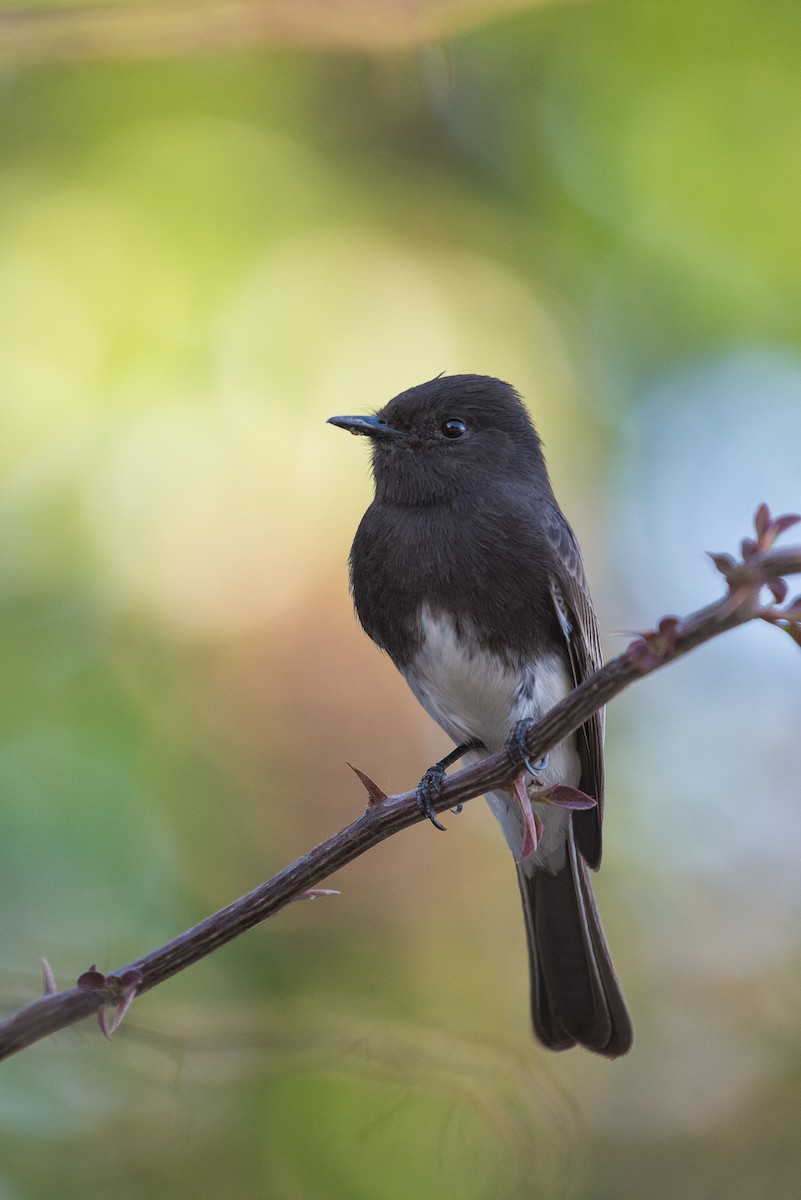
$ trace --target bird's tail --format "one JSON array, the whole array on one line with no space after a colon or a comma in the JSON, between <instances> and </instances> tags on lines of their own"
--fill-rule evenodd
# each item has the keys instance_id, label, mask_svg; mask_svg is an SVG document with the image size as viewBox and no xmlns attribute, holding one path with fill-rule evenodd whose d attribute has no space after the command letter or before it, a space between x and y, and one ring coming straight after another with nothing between
<instances>
[{"instance_id":1,"label":"bird's tail","mask_svg":"<svg viewBox=\"0 0 801 1200\"><path fill-rule=\"evenodd\" d=\"M533 1028L538 1040L550 1050L564 1050L577 1044L612 1059L628 1052L633 1044L633 1024L613 967L589 879L587 865L577 851L570 828L567 857L563 868L554 875L541 868L528 875L518 866L518 877L523 901L530 960Z\"/></svg>"}]
</instances>

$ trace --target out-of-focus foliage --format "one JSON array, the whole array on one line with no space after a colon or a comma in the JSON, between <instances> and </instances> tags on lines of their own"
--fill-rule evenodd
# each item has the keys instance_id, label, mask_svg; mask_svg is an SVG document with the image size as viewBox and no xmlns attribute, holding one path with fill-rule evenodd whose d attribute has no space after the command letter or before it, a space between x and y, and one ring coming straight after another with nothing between
<instances>
[{"instance_id":1,"label":"out-of-focus foliage","mask_svg":"<svg viewBox=\"0 0 801 1200\"><path fill-rule=\"evenodd\" d=\"M7 1012L35 994L42 954L65 986L93 962L113 970L244 892L358 813L364 795L344 763L351 759L390 790L409 786L446 747L390 667L358 631L347 598L346 549L371 492L364 446L323 424L328 414L375 408L400 389L445 370L497 373L524 391L545 439L557 491L581 538L610 653L664 613L704 604L720 587L702 552L734 548L761 499L777 513L801 506L801 80L797 60L801 9L791 3L631 2L481 8L482 25L393 53L219 46L143 59L4 65L0 84L0 996ZM801 1168L799 781L801 661L789 640L764 627L734 634L628 693L610 709L606 858L597 886L610 940L636 1017L637 1046L623 1063L541 1053L529 1039L525 950L513 872L501 839L480 801L449 821L447 837L420 827L378 848L335 880L343 895L297 906L135 1004L109 1047L91 1025L61 1035L0 1066L0 1197L370 1197L794 1197Z\"/></svg>"},{"instance_id":2,"label":"out-of-focus foliage","mask_svg":"<svg viewBox=\"0 0 801 1200\"><path fill-rule=\"evenodd\" d=\"M34 0L25 5L13 5L9 11L0 10L0 63L72 61L111 56L162 56L223 47L228 48L268 43L354 49L371 52L415 46L425 41L456 34L514 12L562 2L558 0L410 0L226 0L222 4L213 0L162 0L158 5L129 0Z\"/></svg>"}]
</instances>

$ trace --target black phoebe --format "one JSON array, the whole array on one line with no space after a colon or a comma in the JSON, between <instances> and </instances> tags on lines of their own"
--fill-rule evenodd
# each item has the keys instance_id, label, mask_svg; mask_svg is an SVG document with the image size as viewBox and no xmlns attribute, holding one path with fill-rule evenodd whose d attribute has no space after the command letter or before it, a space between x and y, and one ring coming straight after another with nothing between
<instances>
[{"instance_id":1,"label":"black phoebe","mask_svg":"<svg viewBox=\"0 0 801 1200\"><path fill-rule=\"evenodd\" d=\"M538 436L518 393L509 385L489 376L460 375L437 378L399 394L374 416L333 416L331 423L371 439L375 497L359 525L350 555L351 586L357 614L367 634L389 655L425 709L458 747L425 775L418 792L423 804L449 764L461 755L470 761L502 748L524 723L540 717L602 663L598 627L577 541L554 498ZM604 775L602 714L598 713L540 762L530 763L511 791L497 791L487 796L515 858L524 908L531 971L533 1027L540 1042L558 1051L578 1044L611 1058L627 1053L633 1043L632 1023L610 958L587 871L600 865ZM546 801L558 784L587 794L596 804L574 811Z\"/></svg>"}]
</instances>

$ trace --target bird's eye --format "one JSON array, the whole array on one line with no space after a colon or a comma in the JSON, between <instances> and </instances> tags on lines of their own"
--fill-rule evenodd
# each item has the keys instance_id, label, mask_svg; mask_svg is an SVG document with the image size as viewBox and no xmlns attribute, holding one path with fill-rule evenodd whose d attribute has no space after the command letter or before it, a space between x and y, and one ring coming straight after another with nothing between
<instances>
[{"instance_id":1,"label":"bird's eye","mask_svg":"<svg viewBox=\"0 0 801 1200\"><path fill-rule=\"evenodd\" d=\"M448 419L443 422L440 428L443 435L449 439L456 439L462 437L466 431L466 426L464 422L458 419Z\"/></svg>"}]
</instances>

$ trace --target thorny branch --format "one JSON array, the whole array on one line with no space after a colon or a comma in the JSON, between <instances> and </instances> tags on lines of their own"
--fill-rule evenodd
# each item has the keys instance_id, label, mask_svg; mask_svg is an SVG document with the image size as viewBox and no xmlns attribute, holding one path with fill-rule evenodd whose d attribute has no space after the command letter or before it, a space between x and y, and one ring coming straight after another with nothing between
<instances>
[{"instance_id":1,"label":"thorny branch","mask_svg":"<svg viewBox=\"0 0 801 1200\"><path fill-rule=\"evenodd\" d=\"M109 1038L134 999L268 918L292 901L327 894L315 885L380 842L421 820L415 790L389 797L362 772L355 770L369 794L365 814L282 870L276 876L165 945L106 975L93 966L79 977L75 986L60 993L45 962L44 995L0 1023L0 1060L51 1034L96 1013L102 1032ZM801 546L773 549L777 537L801 518L788 516L773 519L764 504L755 515L755 537L742 541L740 560L722 553L709 556L727 583L727 593L719 600L685 618L666 617L580 685L531 728L525 739L525 754L537 760L585 722L587 718L631 684L722 633L759 618L785 631L801 647L801 595L785 604L788 591L784 576L801 573ZM439 813L490 791L510 785L522 766L523 744L515 752L504 750L447 777L432 807Z\"/></svg>"}]
</instances>

